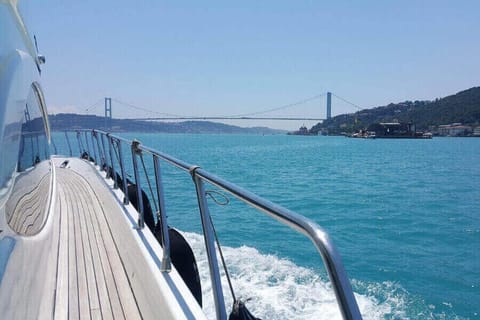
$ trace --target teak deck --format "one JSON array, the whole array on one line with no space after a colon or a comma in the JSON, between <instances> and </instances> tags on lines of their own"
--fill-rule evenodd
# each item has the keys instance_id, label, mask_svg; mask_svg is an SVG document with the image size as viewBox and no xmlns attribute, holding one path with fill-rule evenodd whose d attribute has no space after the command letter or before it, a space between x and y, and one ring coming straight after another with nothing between
<instances>
[{"instance_id":1,"label":"teak deck","mask_svg":"<svg viewBox=\"0 0 480 320\"><path fill-rule=\"evenodd\" d=\"M54 302L54 319L138 319L142 318L121 259L105 217L104 207L87 181L73 170L56 167L57 187L56 212L59 218L56 227L59 231L53 245L58 244L58 254L57 275Z\"/></svg>"}]
</instances>

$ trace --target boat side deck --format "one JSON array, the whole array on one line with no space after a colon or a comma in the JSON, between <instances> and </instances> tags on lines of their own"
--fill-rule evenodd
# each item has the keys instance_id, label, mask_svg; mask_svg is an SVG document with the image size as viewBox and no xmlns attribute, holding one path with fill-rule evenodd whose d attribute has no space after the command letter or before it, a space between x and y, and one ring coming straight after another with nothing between
<instances>
[{"instance_id":1,"label":"boat side deck","mask_svg":"<svg viewBox=\"0 0 480 320\"><path fill-rule=\"evenodd\" d=\"M104 210L108 210L96 195L93 189L85 179L72 169L56 167L57 187L56 215L58 216L57 227L59 231L54 246L58 245L58 254L57 273L54 301L54 319L138 319L142 317L116 245L114 241L106 219Z\"/></svg>"}]
</instances>

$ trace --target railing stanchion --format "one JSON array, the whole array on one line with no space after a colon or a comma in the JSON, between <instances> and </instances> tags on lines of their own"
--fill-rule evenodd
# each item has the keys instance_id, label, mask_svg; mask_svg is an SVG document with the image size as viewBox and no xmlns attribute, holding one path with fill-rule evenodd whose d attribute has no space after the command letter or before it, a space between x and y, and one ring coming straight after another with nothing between
<instances>
[{"instance_id":1,"label":"railing stanchion","mask_svg":"<svg viewBox=\"0 0 480 320\"><path fill-rule=\"evenodd\" d=\"M73 155L71 146L70 141L68 136L67 131L63 132L65 133L66 140L69 150L70 157L74 156Z\"/></svg>"},{"instance_id":2,"label":"railing stanchion","mask_svg":"<svg viewBox=\"0 0 480 320\"><path fill-rule=\"evenodd\" d=\"M167 272L171 272L170 243L165 205L163 185L161 178L161 173L159 160L157 155L153 155L154 171L156 182L156 186L159 212L157 214L158 222L160 225L162 232L162 239L163 254L161 271Z\"/></svg>"},{"instance_id":3,"label":"railing stanchion","mask_svg":"<svg viewBox=\"0 0 480 320\"><path fill-rule=\"evenodd\" d=\"M93 134L94 136L94 131L92 131L94 130L90 131L90 137L92 145L93 152L94 156L94 164L97 165L98 165L97 157L97 153L96 151L94 139Z\"/></svg>"},{"instance_id":4,"label":"railing stanchion","mask_svg":"<svg viewBox=\"0 0 480 320\"><path fill-rule=\"evenodd\" d=\"M106 169L105 169L107 173L106 177L108 178L109 172L108 174L107 168L108 169L108 165L107 154L105 146L105 141L106 133L101 133L100 136L102 147L104 158L104 165L106 168Z\"/></svg>"},{"instance_id":5,"label":"railing stanchion","mask_svg":"<svg viewBox=\"0 0 480 320\"><path fill-rule=\"evenodd\" d=\"M144 211L142 194L140 178L137 161L137 154L141 154L141 151L138 147L140 143L138 140L133 140L131 145L132 157L132 158L135 180L137 195L139 211L140 217L139 215L138 224L138 229L143 229L144 227Z\"/></svg>"},{"instance_id":6,"label":"railing stanchion","mask_svg":"<svg viewBox=\"0 0 480 320\"><path fill-rule=\"evenodd\" d=\"M124 194L123 204L127 205L129 204L128 189L128 184L125 169L122 152L121 145L121 141L117 141L117 144L119 156L119 162L121 171L122 179L122 186Z\"/></svg>"},{"instance_id":7,"label":"railing stanchion","mask_svg":"<svg viewBox=\"0 0 480 320\"><path fill-rule=\"evenodd\" d=\"M111 134L107 134L107 138L109 146L109 153L111 166L111 170L107 170L110 172L109 175L112 179L113 177L114 185L114 189L117 189L118 187L117 179L117 175L115 170L113 156L113 138L109 135Z\"/></svg>"},{"instance_id":8,"label":"railing stanchion","mask_svg":"<svg viewBox=\"0 0 480 320\"><path fill-rule=\"evenodd\" d=\"M81 158L83 153L82 149L82 145L80 137L80 133L78 130L76 133L79 150L80 156Z\"/></svg>"},{"instance_id":9,"label":"railing stanchion","mask_svg":"<svg viewBox=\"0 0 480 320\"><path fill-rule=\"evenodd\" d=\"M88 156L87 161L90 161L90 158L92 158L91 153L90 146L88 140L88 132L86 131L84 131L84 135L87 149L87 154Z\"/></svg>"},{"instance_id":10,"label":"railing stanchion","mask_svg":"<svg viewBox=\"0 0 480 320\"><path fill-rule=\"evenodd\" d=\"M199 167L194 165L190 170L196 189L197 197L200 213L206 249L208 258L211 281L216 313L216 319L219 320L227 319L223 293L215 247L215 243L211 220L202 179L196 175L196 171Z\"/></svg>"},{"instance_id":11,"label":"railing stanchion","mask_svg":"<svg viewBox=\"0 0 480 320\"><path fill-rule=\"evenodd\" d=\"M92 139L94 139L96 143L98 152L98 156L100 160L100 165L99 163L100 171L104 171L105 158L100 147L100 144L98 140L98 134L94 129L92 132Z\"/></svg>"}]
</instances>

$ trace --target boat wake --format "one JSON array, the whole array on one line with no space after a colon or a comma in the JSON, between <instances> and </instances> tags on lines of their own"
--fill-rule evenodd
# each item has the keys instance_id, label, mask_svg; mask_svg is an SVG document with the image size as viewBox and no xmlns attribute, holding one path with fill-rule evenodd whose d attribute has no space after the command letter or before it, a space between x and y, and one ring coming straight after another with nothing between
<instances>
[{"instance_id":1,"label":"boat wake","mask_svg":"<svg viewBox=\"0 0 480 320\"><path fill-rule=\"evenodd\" d=\"M236 296L246 303L249 310L257 317L265 319L341 319L341 315L332 289L328 280L317 274L313 270L298 266L289 260L280 258L274 255L262 254L254 248L245 246L236 248L222 247ZM358 304L364 319L406 318L407 293L391 283L373 284L367 285L355 280L352 287L363 294L355 293ZM202 283L203 309L209 318L215 318L215 311L209 274L206 253L202 236L195 233L183 233L195 253ZM228 314L233 302L224 273L222 272L222 282Z\"/></svg>"}]
</instances>

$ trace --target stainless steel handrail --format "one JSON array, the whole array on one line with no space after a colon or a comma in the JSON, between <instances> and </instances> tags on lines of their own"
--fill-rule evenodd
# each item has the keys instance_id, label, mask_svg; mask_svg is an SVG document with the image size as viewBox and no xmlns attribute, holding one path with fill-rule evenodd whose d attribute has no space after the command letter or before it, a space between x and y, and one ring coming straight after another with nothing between
<instances>
[{"instance_id":1,"label":"stainless steel handrail","mask_svg":"<svg viewBox=\"0 0 480 320\"><path fill-rule=\"evenodd\" d=\"M99 130L81 130L107 137L109 145L110 163L113 175L116 175L112 154L115 142L119 151L119 163L124 184L124 194L128 197L126 182L125 164L121 152L121 142L130 145L132 152L132 162L140 207L138 226L139 230L144 227L144 221L141 189L139 171L136 157L144 152L152 155L153 159L157 191L157 199L159 211L158 215L162 228L162 244L164 248L163 254L162 271L168 272L170 268L170 255L166 213L164 203L159 160L166 162L190 174L195 185L209 265L217 319L227 319L224 301L212 227L210 223L210 215L204 185L205 181L229 193L238 199L266 214L309 238L320 254L333 287L340 310L344 319L362 319L361 315L348 278L339 254L328 234L315 222L283 207L260 197L253 193L244 189L197 166L192 165L149 147L145 146L135 140L130 140ZM79 141L80 155L82 151L83 144ZM116 176L114 176L114 185L117 185ZM89 147L87 142L88 154L90 155ZM77 130L77 138L81 134ZM102 154L107 154L105 149Z\"/></svg>"}]
</instances>

